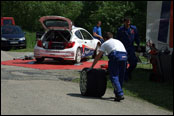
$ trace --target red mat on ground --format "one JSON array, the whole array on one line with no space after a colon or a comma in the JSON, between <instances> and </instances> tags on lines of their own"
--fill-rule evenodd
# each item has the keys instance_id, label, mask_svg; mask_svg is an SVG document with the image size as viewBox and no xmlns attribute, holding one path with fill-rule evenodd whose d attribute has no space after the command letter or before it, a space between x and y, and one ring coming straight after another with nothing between
<instances>
[{"instance_id":1,"label":"red mat on ground","mask_svg":"<svg viewBox=\"0 0 174 116\"><path fill-rule=\"evenodd\" d=\"M37 61L33 60L9 60L7 61L2 61L1 64L4 65L16 66L30 68L45 70L54 70L59 69L61 70L66 69L81 70L86 67L90 67L92 64L92 62L87 62L89 61L83 62L80 64L76 65L72 64L64 63L49 61L44 61L44 62L40 64L34 63ZM96 64L94 68L99 68L102 66L100 65L107 64L108 64L108 61L104 61L102 60L100 61Z\"/></svg>"}]
</instances>

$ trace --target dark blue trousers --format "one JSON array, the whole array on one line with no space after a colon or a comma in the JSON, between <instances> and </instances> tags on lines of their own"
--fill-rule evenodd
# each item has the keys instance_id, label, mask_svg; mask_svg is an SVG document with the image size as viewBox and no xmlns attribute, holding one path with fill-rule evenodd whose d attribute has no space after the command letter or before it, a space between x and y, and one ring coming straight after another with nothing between
<instances>
[{"instance_id":1,"label":"dark blue trousers","mask_svg":"<svg viewBox=\"0 0 174 116\"><path fill-rule=\"evenodd\" d=\"M109 59L108 67L110 76L110 79L112 83L114 88L114 92L116 96L120 96L124 95L122 88L125 75L126 68L127 64L127 53L123 52L114 51L110 53L108 57Z\"/></svg>"},{"instance_id":2,"label":"dark blue trousers","mask_svg":"<svg viewBox=\"0 0 174 116\"><path fill-rule=\"evenodd\" d=\"M126 71L125 81L127 81L131 78L131 74L134 69L136 68L138 60L135 54L135 51L133 50L127 50L128 54L128 62L130 65L128 69Z\"/></svg>"}]
</instances>

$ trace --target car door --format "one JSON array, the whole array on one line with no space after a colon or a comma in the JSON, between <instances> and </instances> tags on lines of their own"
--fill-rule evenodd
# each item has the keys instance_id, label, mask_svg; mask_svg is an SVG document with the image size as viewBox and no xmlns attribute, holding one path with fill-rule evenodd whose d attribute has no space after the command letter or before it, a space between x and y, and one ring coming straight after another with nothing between
<instances>
[{"instance_id":1,"label":"car door","mask_svg":"<svg viewBox=\"0 0 174 116\"><path fill-rule=\"evenodd\" d=\"M78 37L77 42L81 45L85 44L84 43L84 40L81 34L80 30L77 30L75 33L76 36Z\"/></svg>"},{"instance_id":2,"label":"car door","mask_svg":"<svg viewBox=\"0 0 174 116\"><path fill-rule=\"evenodd\" d=\"M88 32L84 30L80 30L80 32L81 32L83 36L84 42L83 48L85 53L85 56L88 56L93 55L95 48L94 41L93 43L93 38Z\"/></svg>"},{"instance_id":3,"label":"car door","mask_svg":"<svg viewBox=\"0 0 174 116\"><path fill-rule=\"evenodd\" d=\"M78 38L77 41L81 48L82 57L86 56L85 55L84 50L84 40L82 35L80 31L81 30L78 30L75 32L75 36Z\"/></svg>"}]
</instances>

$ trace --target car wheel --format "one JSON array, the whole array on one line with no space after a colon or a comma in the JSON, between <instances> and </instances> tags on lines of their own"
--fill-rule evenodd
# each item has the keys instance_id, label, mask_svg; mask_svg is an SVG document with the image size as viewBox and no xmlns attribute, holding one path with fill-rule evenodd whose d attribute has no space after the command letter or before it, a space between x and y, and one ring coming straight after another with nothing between
<instances>
[{"instance_id":1,"label":"car wheel","mask_svg":"<svg viewBox=\"0 0 174 116\"><path fill-rule=\"evenodd\" d=\"M86 70L90 68L84 68L81 72L80 77L80 83L79 83L81 95L86 96L101 97L105 94L107 82L106 73L106 71L102 69L93 69L87 72L88 71Z\"/></svg>"},{"instance_id":2,"label":"car wheel","mask_svg":"<svg viewBox=\"0 0 174 116\"><path fill-rule=\"evenodd\" d=\"M8 51L12 48L10 47L3 47L5 48L0 48L5 51Z\"/></svg>"},{"instance_id":3,"label":"car wheel","mask_svg":"<svg viewBox=\"0 0 174 116\"><path fill-rule=\"evenodd\" d=\"M97 45L97 46L92 57L93 58L94 58L98 55L99 51L100 45Z\"/></svg>"},{"instance_id":4,"label":"car wheel","mask_svg":"<svg viewBox=\"0 0 174 116\"><path fill-rule=\"evenodd\" d=\"M36 62L38 63L42 63L44 60L44 58L36 58Z\"/></svg>"},{"instance_id":5,"label":"car wheel","mask_svg":"<svg viewBox=\"0 0 174 116\"><path fill-rule=\"evenodd\" d=\"M82 56L80 48L78 48L76 54L75 63L80 63L81 62L81 58Z\"/></svg>"},{"instance_id":6,"label":"car wheel","mask_svg":"<svg viewBox=\"0 0 174 116\"><path fill-rule=\"evenodd\" d=\"M22 49L26 49L26 46L23 46Z\"/></svg>"}]
</instances>

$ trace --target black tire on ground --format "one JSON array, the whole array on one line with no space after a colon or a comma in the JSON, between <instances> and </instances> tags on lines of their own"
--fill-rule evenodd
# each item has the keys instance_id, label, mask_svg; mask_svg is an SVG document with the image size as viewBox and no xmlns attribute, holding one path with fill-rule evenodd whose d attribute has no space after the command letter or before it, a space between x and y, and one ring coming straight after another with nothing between
<instances>
[{"instance_id":1,"label":"black tire on ground","mask_svg":"<svg viewBox=\"0 0 174 116\"><path fill-rule=\"evenodd\" d=\"M5 48L1 48L1 50L8 51L12 48L10 47L3 47Z\"/></svg>"},{"instance_id":2,"label":"black tire on ground","mask_svg":"<svg viewBox=\"0 0 174 116\"><path fill-rule=\"evenodd\" d=\"M36 58L36 63L42 63L44 60L44 58Z\"/></svg>"},{"instance_id":3,"label":"black tire on ground","mask_svg":"<svg viewBox=\"0 0 174 116\"><path fill-rule=\"evenodd\" d=\"M81 73L80 76L80 90L82 95L85 96L101 97L105 94L107 82L106 73L106 71L102 69L92 69L91 71L87 72L86 70L90 68L84 68Z\"/></svg>"},{"instance_id":4,"label":"black tire on ground","mask_svg":"<svg viewBox=\"0 0 174 116\"><path fill-rule=\"evenodd\" d=\"M26 49L26 46L23 46L22 49Z\"/></svg>"}]
</instances>

